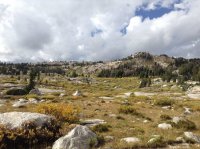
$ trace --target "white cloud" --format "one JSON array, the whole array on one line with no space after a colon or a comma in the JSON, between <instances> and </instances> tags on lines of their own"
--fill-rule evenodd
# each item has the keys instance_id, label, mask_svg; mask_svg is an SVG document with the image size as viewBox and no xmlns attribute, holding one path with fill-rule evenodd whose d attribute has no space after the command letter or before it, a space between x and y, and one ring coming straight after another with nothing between
<instances>
[{"instance_id":1,"label":"white cloud","mask_svg":"<svg viewBox=\"0 0 200 149\"><path fill-rule=\"evenodd\" d=\"M0 61L32 61L55 60L95 60L120 58L126 56L139 50L144 50L159 54L164 53L172 55L198 57L200 56L200 46L199 42L200 36L200 20L198 16L200 12L200 1L194 0L184 0L178 4L173 4L179 0L149 0L125 0L121 1L115 0L84 0L80 1L68 0L16 0L0 0ZM140 16L134 16L134 13L137 8L147 6L143 9L156 9L157 5L164 7L170 7L174 5L174 11L152 20L148 19L143 20ZM91 33L97 29L103 31L91 38ZM127 35L122 35L120 30L126 26Z\"/></svg>"}]
</instances>

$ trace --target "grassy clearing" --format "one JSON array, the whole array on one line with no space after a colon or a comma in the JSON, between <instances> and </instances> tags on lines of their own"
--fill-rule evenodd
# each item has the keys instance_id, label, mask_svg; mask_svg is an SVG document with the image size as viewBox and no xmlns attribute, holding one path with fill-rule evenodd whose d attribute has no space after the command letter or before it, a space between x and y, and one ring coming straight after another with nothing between
<instances>
[{"instance_id":1,"label":"grassy clearing","mask_svg":"<svg viewBox=\"0 0 200 149\"><path fill-rule=\"evenodd\" d=\"M200 112L200 101L196 100L182 100L178 99L179 95L174 95L170 97L158 94L152 97L142 96L132 96L125 98L116 98L117 95L123 95L124 93L137 91L150 92L158 92L160 93L168 91L182 93L181 91L171 90L170 85L173 83L168 83L169 87L163 88L159 85L149 87L142 89L138 88L140 79L136 78L94 78L96 83L88 84L81 84L72 82L61 76L56 76L52 77L45 77L38 87L45 88L60 89L66 92L64 97L59 97L58 93L47 94L39 96L32 95L22 96L13 96L8 98L6 104L0 108L0 112L15 111L35 111L56 116L63 123L62 128L62 133L65 134L73 127L68 123L78 123L79 118L82 119L104 119L108 124L98 125L93 129L99 136L102 148L110 147L119 148L149 148L165 146L168 144L173 144L177 137L183 136L183 132L186 130L192 131L196 134L200 134L200 119L198 119ZM180 124L180 128L174 126L172 130L161 130L157 128L159 123L171 121L171 117L183 115L184 111L184 107L188 107L192 109L193 113L191 115L187 115L187 119L196 125L196 129L192 129L192 123L184 124ZM46 102L40 105L31 104L19 109L12 107L12 102L22 97L29 98L45 99ZM128 144L120 141L121 139L127 137L138 137L142 141L136 144ZM80 90L84 96L78 97L73 97L72 95L76 90ZM153 143L147 143L152 138L152 134L161 136ZM104 138L107 136L114 136L113 140L107 142ZM161 108L164 106L171 106L174 108L168 110ZM101 96L113 97L113 99L100 99ZM71 110L67 106L71 105ZM195 146L191 144L191 147L195 148ZM49 82L46 84L45 80ZM124 105L128 103L130 105ZM109 116L114 115L116 116Z\"/></svg>"}]
</instances>

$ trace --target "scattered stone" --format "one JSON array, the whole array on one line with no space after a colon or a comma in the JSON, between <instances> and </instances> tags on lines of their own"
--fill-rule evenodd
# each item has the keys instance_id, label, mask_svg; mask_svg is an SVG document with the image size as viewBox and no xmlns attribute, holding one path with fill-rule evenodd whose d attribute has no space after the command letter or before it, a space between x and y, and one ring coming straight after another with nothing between
<instances>
[{"instance_id":1,"label":"scattered stone","mask_svg":"<svg viewBox=\"0 0 200 149\"><path fill-rule=\"evenodd\" d=\"M161 108L167 110L171 109L171 106L164 106Z\"/></svg>"},{"instance_id":2,"label":"scattered stone","mask_svg":"<svg viewBox=\"0 0 200 149\"><path fill-rule=\"evenodd\" d=\"M129 101L128 100L122 101L121 105L122 104L123 105L128 105L126 106L130 105Z\"/></svg>"},{"instance_id":3,"label":"scattered stone","mask_svg":"<svg viewBox=\"0 0 200 149\"><path fill-rule=\"evenodd\" d=\"M159 84L163 82L162 79L163 78L156 78L151 81L155 84Z\"/></svg>"},{"instance_id":4,"label":"scattered stone","mask_svg":"<svg viewBox=\"0 0 200 149\"><path fill-rule=\"evenodd\" d=\"M58 96L60 97L64 97L65 95L66 94L62 93Z\"/></svg>"},{"instance_id":5,"label":"scattered stone","mask_svg":"<svg viewBox=\"0 0 200 149\"><path fill-rule=\"evenodd\" d=\"M122 138L121 141L124 141L128 143L137 143L141 141L139 138L133 137L128 137L126 138Z\"/></svg>"},{"instance_id":6,"label":"scattered stone","mask_svg":"<svg viewBox=\"0 0 200 149\"><path fill-rule=\"evenodd\" d=\"M176 124L177 124L181 121L185 121L186 120L182 117L173 117L172 122Z\"/></svg>"},{"instance_id":7,"label":"scattered stone","mask_svg":"<svg viewBox=\"0 0 200 149\"><path fill-rule=\"evenodd\" d=\"M191 132L184 132L184 135L186 138L187 139L194 141L197 143L200 143L200 136L198 136L196 135Z\"/></svg>"},{"instance_id":8,"label":"scattered stone","mask_svg":"<svg viewBox=\"0 0 200 149\"><path fill-rule=\"evenodd\" d=\"M12 107L19 108L26 106L28 103L27 99L26 101L20 100L22 101L18 100L20 101L16 101L12 106Z\"/></svg>"},{"instance_id":9,"label":"scattered stone","mask_svg":"<svg viewBox=\"0 0 200 149\"><path fill-rule=\"evenodd\" d=\"M94 146L98 143L96 134L91 131L87 126L84 126L78 125L65 136L62 137L57 140L53 145L52 149L89 149L91 144Z\"/></svg>"},{"instance_id":10,"label":"scattered stone","mask_svg":"<svg viewBox=\"0 0 200 149\"><path fill-rule=\"evenodd\" d=\"M33 98L29 98L28 102L29 100L29 103L36 104L39 102L37 99Z\"/></svg>"},{"instance_id":11,"label":"scattered stone","mask_svg":"<svg viewBox=\"0 0 200 149\"><path fill-rule=\"evenodd\" d=\"M168 145L168 147L166 148L171 149L190 149L190 147L191 149L190 144L186 143L180 143L182 144L174 145Z\"/></svg>"},{"instance_id":12,"label":"scattered stone","mask_svg":"<svg viewBox=\"0 0 200 149\"><path fill-rule=\"evenodd\" d=\"M143 123L148 123L149 121L148 120L144 120Z\"/></svg>"},{"instance_id":13,"label":"scattered stone","mask_svg":"<svg viewBox=\"0 0 200 149\"><path fill-rule=\"evenodd\" d=\"M200 86L195 86L193 87L188 89L187 94L189 98L194 99L200 99Z\"/></svg>"},{"instance_id":14,"label":"scattered stone","mask_svg":"<svg viewBox=\"0 0 200 149\"><path fill-rule=\"evenodd\" d=\"M44 125L49 123L50 121L54 119L54 117L42 114L37 113L25 112L7 112L9 113L4 113L0 114L0 124L10 129L21 128L23 128L23 125L28 122L33 122L36 127L40 127Z\"/></svg>"},{"instance_id":15,"label":"scattered stone","mask_svg":"<svg viewBox=\"0 0 200 149\"><path fill-rule=\"evenodd\" d=\"M81 122L81 124L86 126L91 127L101 124L105 124L106 122L104 120L100 119L88 119L90 120L85 120Z\"/></svg>"},{"instance_id":16,"label":"scattered stone","mask_svg":"<svg viewBox=\"0 0 200 149\"><path fill-rule=\"evenodd\" d=\"M65 91L66 90L57 89L43 88L39 88L39 90L41 93L42 94L56 93L64 93Z\"/></svg>"},{"instance_id":17,"label":"scattered stone","mask_svg":"<svg viewBox=\"0 0 200 149\"><path fill-rule=\"evenodd\" d=\"M155 95L156 95L156 93L152 93L142 92L134 92L134 95L137 96L144 96L151 97Z\"/></svg>"},{"instance_id":18,"label":"scattered stone","mask_svg":"<svg viewBox=\"0 0 200 149\"><path fill-rule=\"evenodd\" d=\"M43 99L39 101L40 103L45 102L45 100Z\"/></svg>"},{"instance_id":19,"label":"scattered stone","mask_svg":"<svg viewBox=\"0 0 200 149\"><path fill-rule=\"evenodd\" d=\"M20 98L19 101L22 102L27 102L27 100L23 98Z\"/></svg>"},{"instance_id":20,"label":"scattered stone","mask_svg":"<svg viewBox=\"0 0 200 149\"><path fill-rule=\"evenodd\" d=\"M104 137L107 142L113 141L114 139L114 137L112 136L106 136Z\"/></svg>"},{"instance_id":21,"label":"scattered stone","mask_svg":"<svg viewBox=\"0 0 200 149\"><path fill-rule=\"evenodd\" d=\"M40 93L39 89L33 89L28 93L31 94L41 95L41 91Z\"/></svg>"},{"instance_id":22,"label":"scattered stone","mask_svg":"<svg viewBox=\"0 0 200 149\"><path fill-rule=\"evenodd\" d=\"M126 93L122 94L124 95L118 95L114 97L121 98L126 98L130 97L133 93L134 92L128 92Z\"/></svg>"},{"instance_id":23,"label":"scattered stone","mask_svg":"<svg viewBox=\"0 0 200 149\"><path fill-rule=\"evenodd\" d=\"M176 140L178 142L184 143L185 141L186 140L182 137L177 137Z\"/></svg>"},{"instance_id":24,"label":"scattered stone","mask_svg":"<svg viewBox=\"0 0 200 149\"><path fill-rule=\"evenodd\" d=\"M191 114L192 113L190 108L184 107L185 111L184 112L184 114L188 115L186 114Z\"/></svg>"},{"instance_id":25,"label":"scattered stone","mask_svg":"<svg viewBox=\"0 0 200 149\"><path fill-rule=\"evenodd\" d=\"M134 92L126 92L128 93L124 93L124 94L126 97L130 97L133 93Z\"/></svg>"},{"instance_id":26,"label":"scattered stone","mask_svg":"<svg viewBox=\"0 0 200 149\"><path fill-rule=\"evenodd\" d=\"M159 135L153 135L151 139L146 143L151 144L152 144L162 140L162 137Z\"/></svg>"},{"instance_id":27,"label":"scattered stone","mask_svg":"<svg viewBox=\"0 0 200 149\"><path fill-rule=\"evenodd\" d=\"M120 86L115 86L114 89L116 89L120 88Z\"/></svg>"},{"instance_id":28,"label":"scattered stone","mask_svg":"<svg viewBox=\"0 0 200 149\"><path fill-rule=\"evenodd\" d=\"M163 123L161 124L160 125L159 123L158 128L162 129L166 129L164 130L168 129L172 129L172 128L171 124Z\"/></svg>"},{"instance_id":29,"label":"scattered stone","mask_svg":"<svg viewBox=\"0 0 200 149\"><path fill-rule=\"evenodd\" d=\"M115 114L110 114L107 116L111 117L115 117L114 118L118 116Z\"/></svg>"},{"instance_id":30,"label":"scattered stone","mask_svg":"<svg viewBox=\"0 0 200 149\"><path fill-rule=\"evenodd\" d=\"M73 96L81 96L82 94L78 89L74 94L73 92Z\"/></svg>"},{"instance_id":31,"label":"scattered stone","mask_svg":"<svg viewBox=\"0 0 200 149\"><path fill-rule=\"evenodd\" d=\"M106 100L111 100L115 98L111 97L109 97L103 96L98 98Z\"/></svg>"}]
</instances>

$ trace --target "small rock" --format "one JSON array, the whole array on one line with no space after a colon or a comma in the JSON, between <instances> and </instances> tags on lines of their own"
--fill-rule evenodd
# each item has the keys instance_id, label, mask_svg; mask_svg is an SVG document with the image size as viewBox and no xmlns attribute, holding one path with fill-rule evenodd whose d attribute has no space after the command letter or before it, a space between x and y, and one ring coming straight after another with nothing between
<instances>
[{"instance_id":1,"label":"small rock","mask_svg":"<svg viewBox=\"0 0 200 149\"><path fill-rule=\"evenodd\" d=\"M172 128L171 124L163 123L161 124L160 125L159 123L158 128L162 129L166 129L164 130L168 129L172 129Z\"/></svg>"},{"instance_id":2,"label":"small rock","mask_svg":"<svg viewBox=\"0 0 200 149\"><path fill-rule=\"evenodd\" d=\"M188 115L186 114L191 114L192 113L190 108L184 107L185 111L184 112L184 114Z\"/></svg>"},{"instance_id":3,"label":"small rock","mask_svg":"<svg viewBox=\"0 0 200 149\"><path fill-rule=\"evenodd\" d=\"M62 93L58 96L60 97L64 97L65 95L66 94Z\"/></svg>"},{"instance_id":4,"label":"small rock","mask_svg":"<svg viewBox=\"0 0 200 149\"><path fill-rule=\"evenodd\" d=\"M123 94L126 96L129 97L134 93L132 92L128 92Z\"/></svg>"},{"instance_id":5,"label":"small rock","mask_svg":"<svg viewBox=\"0 0 200 149\"><path fill-rule=\"evenodd\" d=\"M27 100L22 98L20 98L19 101L22 102L27 102Z\"/></svg>"},{"instance_id":6,"label":"small rock","mask_svg":"<svg viewBox=\"0 0 200 149\"><path fill-rule=\"evenodd\" d=\"M162 139L163 138L159 135L153 135L152 138L146 143L150 144L154 143Z\"/></svg>"},{"instance_id":7,"label":"small rock","mask_svg":"<svg viewBox=\"0 0 200 149\"><path fill-rule=\"evenodd\" d=\"M38 103L38 100L34 98L29 98L29 103L36 104Z\"/></svg>"},{"instance_id":8,"label":"small rock","mask_svg":"<svg viewBox=\"0 0 200 149\"><path fill-rule=\"evenodd\" d=\"M195 141L196 143L200 143L200 136L198 136L194 134L191 132L184 132L184 136L188 139Z\"/></svg>"},{"instance_id":9,"label":"small rock","mask_svg":"<svg viewBox=\"0 0 200 149\"><path fill-rule=\"evenodd\" d=\"M177 124L181 121L182 121L186 120L182 117L173 117L172 122L175 122L173 123Z\"/></svg>"},{"instance_id":10,"label":"small rock","mask_svg":"<svg viewBox=\"0 0 200 149\"><path fill-rule=\"evenodd\" d=\"M82 94L78 89L74 94L73 92L73 96L81 96Z\"/></svg>"},{"instance_id":11,"label":"small rock","mask_svg":"<svg viewBox=\"0 0 200 149\"><path fill-rule=\"evenodd\" d=\"M39 101L40 103L45 102L45 100L43 99Z\"/></svg>"},{"instance_id":12,"label":"small rock","mask_svg":"<svg viewBox=\"0 0 200 149\"><path fill-rule=\"evenodd\" d=\"M106 100L111 100L115 98L111 97L109 97L103 96L98 98Z\"/></svg>"},{"instance_id":13,"label":"small rock","mask_svg":"<svg viewBox=\"0 0 200 149\"><path fill-rule=\"evenodd\" d=\"M186 140L182 137L178 137L177 136L176 141L184 143L185 141Z\"/></svg>"},{"instance_id":14,"label":"small rock","mask_svg":"<svg viewBox=\"0 0 200 149\"><path fill-rule=\"evenodd\" d=\"M12 107L19 108L26 106L28 103L27 101L16 101L12 106Z\"/></svg>"},{"instance_id":15,"label":"small rock","mask_svg":"<svg viewBox=\"0 0 200 149\"><path fill-rule=\"evenodd\" d=\"M109 142L115 139L114 138L113 136L106 136L104 137L107 142Z\"/></svg>"},{"instance_id":16,"label":"small rock","mask_svg":"<svg viewBox=\"0 0 200 149\"><path fill-rule=\"evenodd\" d=\"M143 123L148 123L149 121L148 120L144 120Z\"/></svg>"},{"instance_id":17,"label":"small rock","mask_svg":"<svg viewBox=\"0 0 200 149\"><path fill-rule=\"evenodd\" d=\"M41 95L41 91L40 93L39 89L33 89L28 93L31 94Z\"/></svg>"},{"instance_id":18,"label":"small rock","mask_svg":"<svg viewBox=\"0 0 200 149\"><path fill-rule=\"evenodd\" d=\"M166 109L167 110L171 109L171 106L163 106L162 109Z\"/></svg>"},{"instance_id":19,"label":"small rock","mask_svg":"<svg viewBox=\"0 0 200 149\"><path fill-rule=\"evenodd\" d=\"M121 141L124 141L128 143L137 143L141 141L139 138L133 137L128 137L126 138L122 138Z\"/></svg>"},{"instance_id":20,"label":"small rock","mask_svg":"<svg viewBox=\"0 0 200 149\"><path fill-rule=\"evenodd\" d=\"M124 100L126 101L122 101L122 105L130 105L130 104L128 100Z\"/></svg>"},{"instance_id":21,"label":"small rock","mask_svg":"<svg viewBox=\"0 0 200 149\"><path fill-rule=\"evenodd\" d=\"M107 116L111 117L115 117L114 118L118 116L115 114L110 114Z\"/></svg>"},{"instance_id":22,"label":"small rock","mask_svg":"<svg viewBox=\"0 0 200 149\"><path fill-rule=\"evenodd\" d=\"M180 143L182 144L172 145L168 145L167 148L170 149L191 149L190 144L186 143Z\"/></svg>"}]
</instances>

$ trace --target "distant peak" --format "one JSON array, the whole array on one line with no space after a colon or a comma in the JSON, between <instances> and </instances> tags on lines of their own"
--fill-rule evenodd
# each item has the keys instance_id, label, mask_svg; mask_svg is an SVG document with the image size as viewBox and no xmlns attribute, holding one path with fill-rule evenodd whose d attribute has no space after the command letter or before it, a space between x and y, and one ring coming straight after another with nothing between
<instances>
[{"instance_id":1,"label":"distant peak","mask_svg":"<svg viewBox=\"0 0 200 149\"><path fill-rule=\"evenodd\" d=\"M136 53L135 53L133 57L136 58L149 59L149 60L153 58L153 56L148 52L138 52Z\"/></svg>"}]
</instances>

